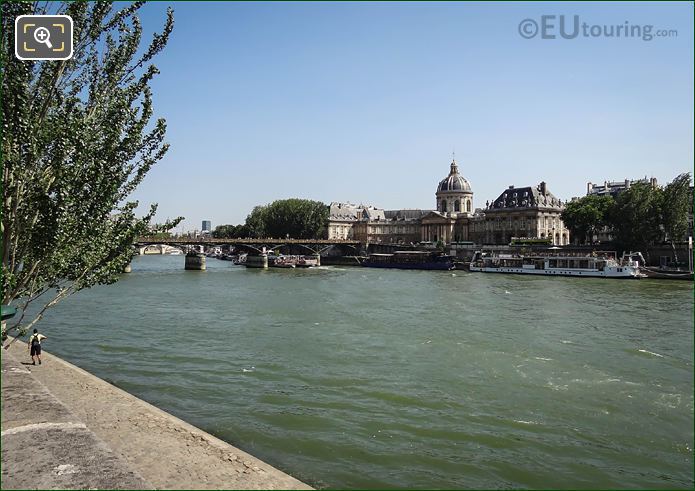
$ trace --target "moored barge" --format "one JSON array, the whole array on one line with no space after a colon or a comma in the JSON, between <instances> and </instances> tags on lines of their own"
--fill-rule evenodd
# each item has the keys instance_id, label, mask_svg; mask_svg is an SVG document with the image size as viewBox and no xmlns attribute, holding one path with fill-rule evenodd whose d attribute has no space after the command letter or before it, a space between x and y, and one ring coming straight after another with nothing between
<instances>
[{"instance_id":1,"label":"moored barge","mask_svg":"<svg viewBox=\"0 0 695 491\"><path fill-rule=\"evenodd\" d=\"M380 253L370 254L367 259L362 262L362 266L378 268L413 269L426 270L450 270L454 268L453 257L435 252L423 251L395 251L394 253L386 254Z\"/></svg>"},{"instance_id":2,"label":"moored barge","mask_svg":"<svg viewBox=\"0 0 695 491\"><path fill-rule=\"evenodd\" d=\"M568 276L636 279L646 276L639 271L639 261L630 260L622 264L616 260L615 253L607 252L596 252L589 255L571 253L555 250L532 252L524 254L520 253L506 254L482 251L475 252L469 267L470 272L504 273L555 276Z\"/></svg>"}]
</instances>

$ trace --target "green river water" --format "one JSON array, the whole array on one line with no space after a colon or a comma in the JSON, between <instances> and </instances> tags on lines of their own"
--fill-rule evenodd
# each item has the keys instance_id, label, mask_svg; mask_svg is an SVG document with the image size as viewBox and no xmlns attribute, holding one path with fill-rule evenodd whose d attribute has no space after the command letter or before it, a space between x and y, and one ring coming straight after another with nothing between
<instances>
[{"instance_id":1,"label":"green river water","mask_svg":"<svg viewBox=\"0 0 695 491\"><path fill-rule=\"evenodd\" d=\"M324 267L308 270L251 270L209 258L207 272L183 271L183 256L145 256L134 259L133 270L117 283L80 292L50 311L39 327L50 337L44 348L139 397L235 445L314 486L350 488L693 488L693 284L677 281L550 278L456 272L382 270L356 267Z\"/></svg>"}]
</instances>

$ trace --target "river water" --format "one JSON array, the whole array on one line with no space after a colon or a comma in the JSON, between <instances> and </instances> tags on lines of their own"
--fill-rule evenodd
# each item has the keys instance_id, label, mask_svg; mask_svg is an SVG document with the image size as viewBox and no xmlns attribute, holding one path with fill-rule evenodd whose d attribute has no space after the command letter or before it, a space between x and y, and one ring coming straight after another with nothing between
<instances>
[{"instance_id":1,"label":"river water","mask_svg":"<svg viewBox=\"0 0 695 491\"><path fill-rule=\"evenodd\" d=\"M46 349L143 399L243 449L314 486L349 488L693 488L693 284L684 282L531 277L474 273L327 267L308 270L251 270L209 258L207 272L183 271L183 256L145 256L134 259L133 270L117 283L80 292L50 311L39 327L47 334Z\"/></svg>"}]
</instances>

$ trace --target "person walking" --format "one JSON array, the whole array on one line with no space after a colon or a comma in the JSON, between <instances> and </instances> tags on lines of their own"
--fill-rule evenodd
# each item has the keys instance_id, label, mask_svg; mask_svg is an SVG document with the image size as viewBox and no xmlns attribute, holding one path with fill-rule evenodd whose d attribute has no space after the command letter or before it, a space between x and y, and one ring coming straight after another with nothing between
<instances>
[{"instance_id":1,"label":"person walking","mask_svg":"<svg viewBox=\"0 0 695 491\"><path fill-rule=\"evenodd\" d=\"M33 332L28 341L28 347L32 360L32 365L36 365L34 358L35 356L38 360L39 366L41 363L41 341L48 338L38 332L35 328Z\"/></svg>"}]
</instances>

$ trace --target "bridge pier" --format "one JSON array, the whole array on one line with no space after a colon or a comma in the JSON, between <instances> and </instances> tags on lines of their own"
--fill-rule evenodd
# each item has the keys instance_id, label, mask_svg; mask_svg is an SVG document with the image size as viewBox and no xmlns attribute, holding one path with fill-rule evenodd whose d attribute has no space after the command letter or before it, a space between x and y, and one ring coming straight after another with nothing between
<instances>
[{"instance_id":1,"label":"bridge pier","mask_svg":"<svg viewBox=\"0 0 695 491\"><path fill-rule=\"evenodd\" d=\"M202 271L206 270L206 259L205 255L197 252L189 252L185 257L185 270L197 270Z\"/></svg>"},{"instance_id":2,"label":"bridge pier","mask_svg":"<svg viewBox=\"0 0 695 491\"><path fill-rule=\"evenodd\" d=\"M267 254L256 255L252 255L248 254L246 259L245 266L251 268L261 268L265 269L268 268L268 259Z\"/></svg>"},{"instance_id":3,"label":"bridge pier","mask_svg":"<svg viewBox=\"0 0 695 491\"><path fill-rule=\"evenodd\" d=\"M317 261L316 265L319 266L321 265L321 258L320 254L315 254L310 256Z\"/></svg>"}]
</instances>

